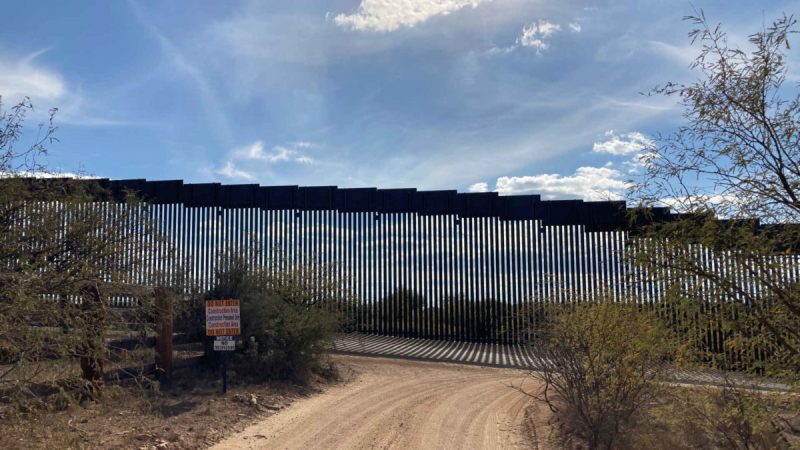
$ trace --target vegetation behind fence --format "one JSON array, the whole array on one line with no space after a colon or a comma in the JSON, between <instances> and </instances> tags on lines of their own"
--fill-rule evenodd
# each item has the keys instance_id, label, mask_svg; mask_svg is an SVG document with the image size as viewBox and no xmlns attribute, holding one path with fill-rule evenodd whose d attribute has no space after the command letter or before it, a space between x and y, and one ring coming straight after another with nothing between
<instances>
[{"instance_id":1,"label":"vegetation behind fence","mask_svg":"<svg viewBox=\"0 0 800 450\"><path fill-rule=\"evenodd\" d=\"M386 335L503 343L535 342L554 308L607 295L617 301L636 302L641 308L655 311L697 348L703 360L720 366L763 365L771 350L748 341L749 349L727 345L743 334L756 335L758 331L730 323L746 323L749 305L772 291L761 273L778 274L788 284L795 284L800 274L797 257L791 252L748 261L700 241L684 249L683 256L702 263L708 270L735 275L741 290L735 297L705 279L663 266L642 264L643 255L654 261L675 260L679 257L646 237L645 229L652 224L677 220L664 210L626 213L617 202L541 201L537 196L503 197L439 191L390 190L202 185L162 182L89 180L60 182L83 185L92 196L78 208L108 219L120 241L113 255L104 255L106 262L121 261L108 280L139 285L174 286L187 292L207 292L219 284L218 276L235 257L275 275L297 267L313 267L321 285L337 286L353 330ZM44 210L57 208L58 202L39 201L26 207ZM115 295L111 303L124 307L132 298ZM27 180L33 186L57 181ZM128 196L146 201L127 201Z\"/></svg>"}]
</instances>

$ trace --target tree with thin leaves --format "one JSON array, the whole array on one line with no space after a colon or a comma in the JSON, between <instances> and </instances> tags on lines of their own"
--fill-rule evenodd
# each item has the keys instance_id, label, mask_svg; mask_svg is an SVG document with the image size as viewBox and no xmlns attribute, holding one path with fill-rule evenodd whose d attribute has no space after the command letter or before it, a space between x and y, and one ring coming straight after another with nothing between
<instances>
[{"instance_id":1,"label":"tree with thin leaves","mask_svg":"<svg viewBox=\"0 0 800 450\"><path fill-rule=\"evenodd\" d=\"M112 333L146 335L152 309L152 294L132 283L147 262L148 249L158 241L144 205L132 197L120 203L95 183L55 177L47 173L43 160L47 153L47 146L56 142L55 109L50 111L47 122L40 125L32 144L20 145L26 129L25 120L34 107L28 98L4 112L0 103L0 264L0 394L35 394L33 387L48 384L62 386L65 377L75 370L91 393L102 383L108 363L121 364L125 356L111 350L108 345ZM129 297L132 307L123 312L110 306L110 298L124 294Z\"/></svg>"},{"instance_id":2,"label":"tree with thin leaves","mask_svg":"<svg viewBox=\"0 0 800 450\"><path fill-rule=\"evenodd\" d=\"M700 76L692 84L668 83L655 89L652 94L678 98L686 122L671 135L663 136L642 156L643 172L633 183L631 194L643 207L667 205L682 214L677 221L644 227L641 238L649 244L631 246L633 259L652 277L669 285L668 299L696 309L678 315L703 327L701 340L716 332L724 343L722 359L738 361L743 367L800 380L800 293L797 252L800 246L800 155L800 91L787 82L790 37L796 32L796 20L786 14L749 37L750 49L736 48L720 25L712 25L701 11L686 19L696 27L689 35L692 43L701 45L699 55L690 67Z\"/></svg>"}]
</instances>

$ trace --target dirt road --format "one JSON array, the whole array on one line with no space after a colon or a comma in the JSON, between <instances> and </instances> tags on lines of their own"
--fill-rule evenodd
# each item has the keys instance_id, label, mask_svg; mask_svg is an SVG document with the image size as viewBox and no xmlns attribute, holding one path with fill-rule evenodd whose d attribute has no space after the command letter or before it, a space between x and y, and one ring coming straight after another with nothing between
<instances>
[{"instance_id":1,"label":"dirt road","mask_svg":"<svg viewBox=\"0 0 800 450\"><path fill-rule=\"evenodd\" d=\"M544 441L548 431L544 428L550 413L541 405L531 406L531 399L508 385L518 385L525 375L517 370L363 357L337 356L345 371L353 370L353 381L333 387L321 394L296 402L284 410L219 443L214 449L369 449L373 448L420 449L546 448ZM534 387L528 379L525 386Z\"/></svg>"}]
</instances>

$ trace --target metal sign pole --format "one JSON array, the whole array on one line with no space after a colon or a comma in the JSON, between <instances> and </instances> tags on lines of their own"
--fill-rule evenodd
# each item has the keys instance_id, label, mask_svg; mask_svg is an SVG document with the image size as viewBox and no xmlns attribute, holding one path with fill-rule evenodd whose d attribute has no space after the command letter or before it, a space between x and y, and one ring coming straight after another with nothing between
<instances>
[{"instance_id":1,"label":"metal sign pole","mask_svg":"<svg viewBox=\"0 0 800 450\"><path fill-rule=\"evenodd\" d=\"M233 299L226 300L207 300L205 304L206 308L206 336L214 336L213 350L222 354L218 354L221 359L223 386L223 395L227 392L227 357L226 353L235 351L236 345L235 336L241 335L240 304L239 300Z\"/></svg>"},{"instance_id":2,"label":"metal sign pole","mask_svg":"<svg viewBox=\"0 0 800 450\"><path fill-rule=\"evenodd\" d=\"M221 352L222 354L222 369L223 389L223 393L224 395L227 391L227 352Z\"/></svg>"}]
</instances>

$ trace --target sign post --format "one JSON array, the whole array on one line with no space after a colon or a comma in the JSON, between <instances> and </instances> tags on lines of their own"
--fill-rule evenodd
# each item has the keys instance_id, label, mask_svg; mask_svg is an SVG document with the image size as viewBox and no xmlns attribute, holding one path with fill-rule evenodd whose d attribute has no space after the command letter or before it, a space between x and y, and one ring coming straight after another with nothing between
<instances>
[{"instance_id":1,"label":"sign post","mask_svg":"<svg viewBox=\"0 0 800 450\"><path fill-rule=\"evenodd\" d=\"M206 320L206 335L215 337L212 350L222 352L230 352L235 350L235 336L241 335L240 304L239 300L231 299L227 300L207 300L205 304ZM223 393L227 393L227 360L226 353L221 354L222 363Z\"/></svg>"}]
</instances>

